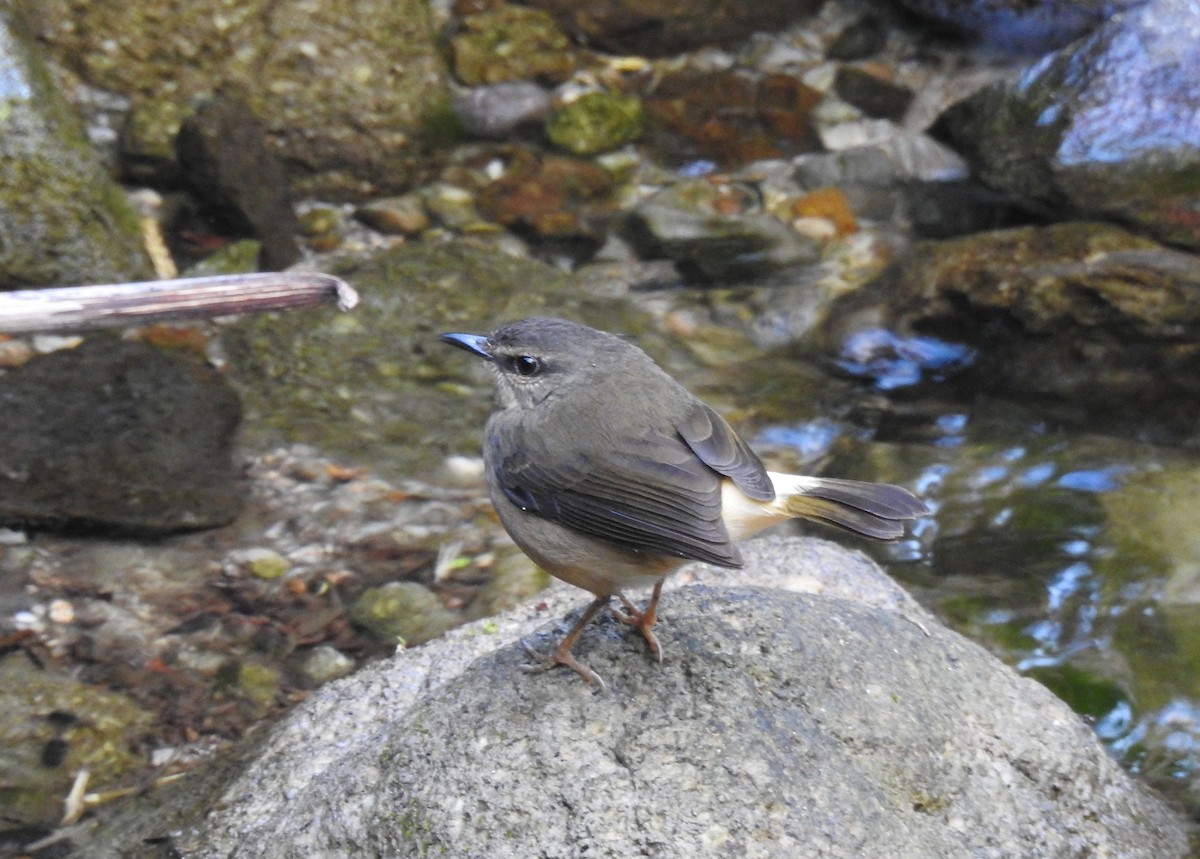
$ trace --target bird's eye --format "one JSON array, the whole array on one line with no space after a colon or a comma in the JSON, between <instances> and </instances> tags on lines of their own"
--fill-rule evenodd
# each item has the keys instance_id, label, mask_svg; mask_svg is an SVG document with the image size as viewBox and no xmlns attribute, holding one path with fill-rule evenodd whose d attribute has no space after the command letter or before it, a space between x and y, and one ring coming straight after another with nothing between
<instances>
[{"instance_id":1,"label":"bird's eye","mask_svg":"<svg viewBox=\"0 0 1200 859\"><path fill-rule=\"evenodd\" d=\"M524 355L513 358L511 363L514 371L520 376L529 377L536 375L542 370L542 363L538 358L527 355Z\"/></svg>"}]
</instances>

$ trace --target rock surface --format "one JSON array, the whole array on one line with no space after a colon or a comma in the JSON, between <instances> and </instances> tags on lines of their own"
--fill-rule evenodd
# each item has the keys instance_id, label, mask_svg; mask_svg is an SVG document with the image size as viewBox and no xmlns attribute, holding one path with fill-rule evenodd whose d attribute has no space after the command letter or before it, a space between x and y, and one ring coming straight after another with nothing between
<instances>
[{"instance_id":1,"label":"rock surface","mask_svg":"<svg viewBox=\"0 0 1200 859\"><path fill-rule=\"evenodd\" d=\"M1194 256L1103 223L1076 222L979 233L946 241L917 243L894 278L884 276L865 293L847 297L832 311L830 329L844 333L875 325L878 317L865 299L871 294L887 294L893 303L895 329L933 333L948 342L968 345L981 356L970 380L975 387L1035 394L1056 402L1062 413L1104 413L1124 421L1155 414L1161 424L1185 432L1196 423L1196 341L1200 334L1200 271Z\"/></svg>"},{"instance_id":2,"label":"rock surface","mask_svg":"<svg viewBox=\"0 0 1200 859\"><path fill-rule=\"evenodd\" d=\"M82 127L51 80L35 42L28 37L21 16L6 7L0 11L0 247L0 282L6 288L112 282L149 276L148 260L141 250L137 219L117 185L105 174L98 157L85 143Z\"/></svg>"},{"instance_id":3,"label":"rock surface","mask_svg":"<svg viewBox=\"0 0 1200 859\"><path fill-rule=\"evenodd\" d=\"M582 43L595 45L617 53L638 53L657 56L704 46L734 44L756 31L774 31L811 14L819 4L806 0L789 0L777 3L744 3L728 0L707 0L701 3L679 3L672 0L609 0L584 6L567 0L534 0L528 4L547 10L559 21L560 25Z\"/></svg>"},{"instance_id":4,"label":"rock surface","mask_svg":"<svg viewBox=\"0 0 1200 859\"><path fill-rule=\"evenodd\" d=\"M1085 34L1117 13L1138 5L1138 0L1041 0L1035 3L1024 0L900 0L902 5L915 13L977 37L983 43L1003 50L1026 51L1046 50L1063 45Z\"/></svg>"},{"instance_id":5,"label":"rock surface","mask_svg":"<svg viewBox=\"0 0 1200 859\"><path fill-rule=\"evenodd\" d=\"M518 670L527 657L512 642L538 613L536 605L455 632L429 647L410 651L325 687L262 740L246 770L223 782L193 781L186 790L190 812L168 802L148 821L112 820L89 849L153 856L141 838L168 836L172 847L187 856L457 855L922 856L1185 855L1182 822L1113 764L1082 721L1037 683L1019 678L979 648L924 617L864 557L821 542L774 539L748 543L748 568L721 576L740 582L802 576L810 587L855 580L898 613L839 598L751 588L689 587L668 595L659 632L667 653L662 665L644 657L635 634L609 618L589 630L577 651L609 681L611 693L601 695L567 671L532 676ZM578 607L578 592L558 591Z\"/></svg>"},{"instance_id":6,"label":"rock surface","mask_svg":"<svg viewBox=\"0 0 1200 859\"><path fill-rule=\"evenodd\" d=\"M293 180L293 192L358 196L402 188L428 168L430 139L442 137L450 108L444 64L434 43L429 5L419 0L357 0L353 3L312 3L307 0L276 0L97 4L75 0L49 0L33 4L38 31L62 66L92 86L136 99L165 99L180 105L220 92L239 94L268 127L271 147L282 157Z\"/></svg>"},{"instance_id":7,"label":"rock surface","mask_svg":"<svg viewBox=\"0 0 1200 859\"><path fill-rule=\"evenodd\" d=\"M95 527L148 533L215 526L229 522L240 510L232 441L241 416L239 399L224 377L212 368L143 343L93 338L74 349L52 352L0 377L0 522Z\"/></svg>"},{"instance_id":8,"label":"rock surface","mask_svg":"<svg viewBox=\"0 0 1200 859\"><path fill-rule=\"evenodd\" d=\"M991 186L1018 193L1065 211L1109 218L1130 225L1170 243L1200 248L1198 176L1200 160L1200 6L1190 0L1156 0L1116 18L1082 41L1033 63L1016 81L993 85L949 109L937 126L967 155L979 178Z\"/></svg>"},{"instance_id":9,"label":"rock surface","mask_svg":"<svg viewBox=\"0 0 1200 859\"><path fill-rule=\"evenodd\" d=\"M199 204L202 214L214 224L222 235L244 238L256 238L261 241L260 268L269 271L281 270L297 262L301 253L295 238L299 226L288 190L286 170L274 153L267 148L267 128L240 99L218 96L201 106L183 123L175 143L177 159L189 189Z\"/></svg>"}]
</instances>

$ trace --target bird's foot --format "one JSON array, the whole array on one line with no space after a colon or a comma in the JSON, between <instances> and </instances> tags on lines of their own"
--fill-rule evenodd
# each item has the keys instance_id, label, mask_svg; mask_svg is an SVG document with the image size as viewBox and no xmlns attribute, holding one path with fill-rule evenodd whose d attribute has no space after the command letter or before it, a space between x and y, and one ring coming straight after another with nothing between
<instances>
[{"instance_id":1,"label":"bird's foot","mask_svg":"<svg viewBox=\"0 0 1200 859\"><path fill-rule=\"evenodd\" d=\"M534 660L533 664L525 665L522 670L528 673L537 673L549 670L559 665L563 665L572 669L590 684L597 686L604 691L608 687L598 674L575 658L572 652L574 646L584 629L597 613L609 603L609 596L603 595L593 600L567 634L549 654L542 654L535 650L527 643L522 640L522 645L526 651Z\"/></svg>"},{"instance_id":2,"label":"bird's foot","mask_svg":"<svg viewBox=\"0 0 1200 859\"><path fill-rule=\"evenodd\" d=\"M539 673L553 669L561 665L571 668L590 684L598 687L602 690L607 690L607 683L594 671L574 657L569 648L564 649L562 643L549 653L541 653L526 642L522 641L522 645L526 652L534 661L529 664L523 665L521 670L527 673Z\"/></svg>"},{"instance_id":3,"label":"bird's foot","mask_svg":"<svg viewBox=\"0 0 1200 859\"><path fill-rule=\"evenodd\" d=\"M661 588L661 583L656 586L650 602L645 610L639 610L625 595L619 595L624 611L613 609L612 614L618 621L633 626L639 630L645 639L650 650L657 658L661 664L662 658L662 648L653 629L656 623L658 598Z\"/></svg>"}]
</instances>

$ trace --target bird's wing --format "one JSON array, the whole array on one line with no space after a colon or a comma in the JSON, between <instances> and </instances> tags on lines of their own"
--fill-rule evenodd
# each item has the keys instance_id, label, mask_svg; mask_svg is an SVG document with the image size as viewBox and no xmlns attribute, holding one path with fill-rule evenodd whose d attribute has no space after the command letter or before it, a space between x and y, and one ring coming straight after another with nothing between
<instances>
[{"instance_id":1,"label":"bird's wing","mask_svg":"<svg viewBox=\"0 0 1200 859\"><path fill-rule=\"evenodd\" d=\"M776 495L771 479L759 458L721 416L697 399L685 417L676 423L676 431L695 455L711 469L729 478L749 498L760 501L771 501Z\"/></svg>"},{"instance_id":2,"label":"bird's wing","mask_svg":"<svg viewBox=\"0 0 1200 859\"><path fill-rule=\"evenodd\" d=\"M564 456L560 450L550 455L540 437L522 427L509 427L505 433L488 434L489 466L506 497L520 509L634 551L694 559L725 566L740 566L742 560L721 519L720 475L706 464L680 437L653 432L618 449L595 445L589 452Z\"/></svg>"}]
</instances>

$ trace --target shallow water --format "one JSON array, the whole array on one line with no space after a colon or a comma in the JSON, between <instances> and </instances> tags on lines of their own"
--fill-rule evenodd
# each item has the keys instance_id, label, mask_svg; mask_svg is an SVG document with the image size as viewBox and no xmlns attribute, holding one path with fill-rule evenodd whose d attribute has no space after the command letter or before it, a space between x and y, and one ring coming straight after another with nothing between
<instances>
[{"instance_id":1,"label":"shallow water","mask_svg":"<svg viewBox=\"0 0 1200 859\"><path fill-rule=\"evenodd\" d=\"M792 449L808 459L825 452L825 473L896 481L917 490L934 511L903 540L886 546L862 545L933 612L1026 675L1043 682L1086 718L1116 758L1195 814L1200 805L1200 510L1195 503L1200 474L1200 454L1091 430L1055 426L1009 403L978 401L969 406L923 406L924 419L891 431L818 418L762 428L756 442L767 450Z\"/></svg>"}]
</instances>

